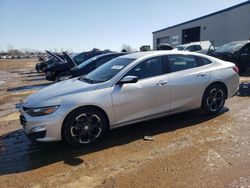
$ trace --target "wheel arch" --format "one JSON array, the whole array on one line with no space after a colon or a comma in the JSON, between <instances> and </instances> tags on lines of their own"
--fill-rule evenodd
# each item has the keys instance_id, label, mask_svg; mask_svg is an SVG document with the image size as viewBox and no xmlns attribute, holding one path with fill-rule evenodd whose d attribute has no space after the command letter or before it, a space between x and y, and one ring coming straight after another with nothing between
<instances>
[{"instance_id":1,"label":"wheel arch","mask_svg":"<svg viewBox=\"0 0 250 188\"><path fill-rule=\"evenodd\" d=\"M228 97L228 89L226 85L226 84L221 81L216 81L211 83L206 87L206 88L203 93L202 99L203 101L203 98L205 94L205 93L210 86L214 85L218 85L222 86L225 90L226 94L226 98L225 96L226 100Z\"/></svg>"},{"instance_id":2,"label":"wheel arch","mask_svg":"<svg viewBox=\"0 0 250 188\"><path fill-rule=\"evenodd\" d=\"M62 140L65 140L63 132L65 124L65 122L70 115L76 111L83 108L92 108L96 109L101 112L102 112L105 117L108 124L108 130L110 127L110 121L108 116L106 112L101 107L93 105L83 105L85 106L80 106L70 111L66 116L63 121L61 131L61 136Z\"/></svg>"}]
</instances>

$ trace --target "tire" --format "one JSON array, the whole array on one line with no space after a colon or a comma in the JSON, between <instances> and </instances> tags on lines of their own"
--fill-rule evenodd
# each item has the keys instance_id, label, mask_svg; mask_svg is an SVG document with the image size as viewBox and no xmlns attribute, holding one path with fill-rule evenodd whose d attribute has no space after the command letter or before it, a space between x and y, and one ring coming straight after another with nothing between
<instances>
[{"instance_id":1,"label":"tire","mask_svg":"<svg viewBox=\"0 0 250 188\"><path fill-rule=\"evenodd\" d=\"M219 84L214 84L210 86L205 90L204 96L203 94L202 104L202 108L206 114L212 114L210 115L216 114L224 107L226 96L226 91L224 87Z\"/></svg>"},{"instance_id":2,"label":"tire","mask_svg":"<svg viewBox=\"0 0 250 188\"><path fill-rule=\"evenodd\" d=\"M36 64L35 68L38 73L39 73L43 72L40 70L39 64Z\"/></svg>"},{"instance_id":3,"label":"tire","mask_svg":"<svg viewBox=\"0 0 250 188\"><path fill-rule=\"evenodd\" d=\"M81 147L87 145L92 144L98 141L102 138L106 131L108 126L108 122L105 115L102 112L95 108L91 107L85 107L72 111L66 118L63 124L62 133L62 138L68 142L68 143L74 147Z\"/></svg>"}]
</instances>

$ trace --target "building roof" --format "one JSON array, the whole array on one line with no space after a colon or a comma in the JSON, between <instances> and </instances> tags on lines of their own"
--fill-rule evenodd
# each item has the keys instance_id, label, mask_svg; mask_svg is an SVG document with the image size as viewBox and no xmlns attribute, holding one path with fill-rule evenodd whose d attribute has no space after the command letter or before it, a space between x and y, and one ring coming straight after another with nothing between
<instances>
[{"instance_id":1,"label":"building roof","mask_svg":"<svg viewBox=\"0 0 250 188\"><path fill-rule=\"evenodd\" d=\"M234 9L245 5L250 4L250 0L247 1L228 8L212 13L201 17L199 17L195 19L184 22L176 25L172 26L162 29L152 32L153 34L159 32L169 29L179 26L189 23L196 21L212 16L226 12Z\"/></svg>"}]
</instances>

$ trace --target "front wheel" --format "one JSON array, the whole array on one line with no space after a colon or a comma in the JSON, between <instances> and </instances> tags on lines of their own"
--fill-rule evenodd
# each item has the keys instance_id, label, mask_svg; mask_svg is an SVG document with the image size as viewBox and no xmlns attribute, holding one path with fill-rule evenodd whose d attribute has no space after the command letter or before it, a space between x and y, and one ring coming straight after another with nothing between
<instances>
[{"instance_id":1,"label":"front wheel","mask_svg":"<svg viewBox=\"0 0 250 188\"><path fill-rule=\"evenodd\" d=\"M216 114L224 107L226 96L226 92L224 87L220 85L216 84L212 84L214 85L209 86L206 90L203 97L202 104L202 109L206 112L204 113L212 114Z\"/></svg>"},{"instance_id":2,"label":"front wheel","mask_svg":"<svg viewBox=\"0 0 250 188\"><path fill-rule=\"evenodd\" d=\"M108 123L106 118L104 114L98 110L94 108L90 107L84 107L79 109L72 112L66 119L63 126L63 130L62 135L66 140L69 143L73 146L78 147L91 144L101 139L105 132L108 126Z\"/></svg>"}]
</instances>

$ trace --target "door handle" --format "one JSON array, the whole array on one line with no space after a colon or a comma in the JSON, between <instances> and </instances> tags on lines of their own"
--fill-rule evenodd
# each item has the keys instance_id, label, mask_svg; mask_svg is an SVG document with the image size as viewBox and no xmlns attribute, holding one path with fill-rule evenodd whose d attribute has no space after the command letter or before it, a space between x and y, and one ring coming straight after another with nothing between
<instances>
[{"instance_id":1,"label":"door handle","mask_svg":"<svg viewBox=\"0 0 250 188\"><path fill-rule=\"evenodd\" d=\"M207 75L207 73L199 73L198 72L197 77L203 77Z\"/></svg>"},{"instance_id":2,"label":"door handle","mask_svg":"<svg viewBox=\"0 0 250 188\"><path fill-rule=\"evenodd\" d=\"M169 82L167 81L160 81L155 85L160 86L162 86L167 84Z\"/></svg>"}]
</instances>

